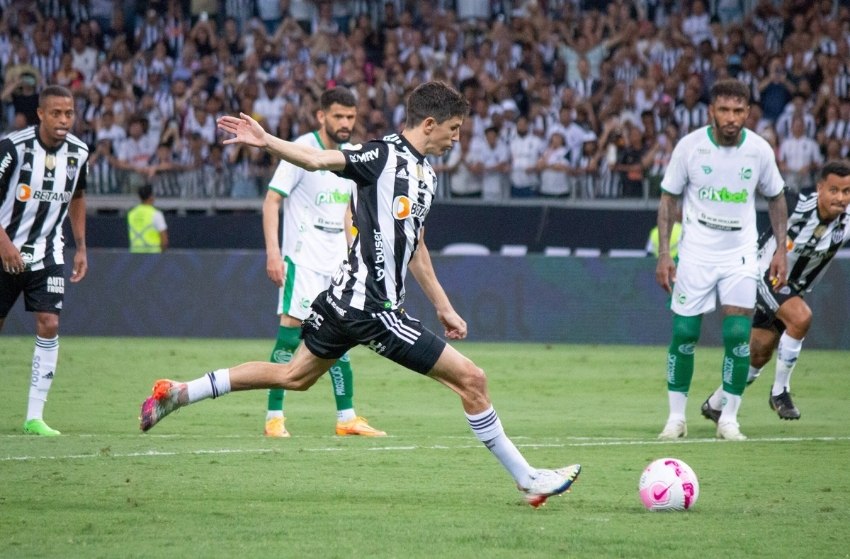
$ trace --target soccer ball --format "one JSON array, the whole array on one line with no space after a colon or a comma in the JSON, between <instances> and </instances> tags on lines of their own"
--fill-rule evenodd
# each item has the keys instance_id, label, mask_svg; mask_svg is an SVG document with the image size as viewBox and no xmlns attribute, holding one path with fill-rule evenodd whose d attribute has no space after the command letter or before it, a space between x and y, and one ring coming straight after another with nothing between
<instances>
[{"instance_id":1,"label":"soccer ball","mask_svg":"<svg viewBox=\"0 0 850 559\"><path fill-rule=\"evenodd\" d=\"M650 463L644 470L639 481L639 495L642 502L649 511L659 511L663 510L680 511L690 509L696 502L699 495L699 483L693 470L684 461L674 458L660 458Z\"/></svg>"}]
</instances>

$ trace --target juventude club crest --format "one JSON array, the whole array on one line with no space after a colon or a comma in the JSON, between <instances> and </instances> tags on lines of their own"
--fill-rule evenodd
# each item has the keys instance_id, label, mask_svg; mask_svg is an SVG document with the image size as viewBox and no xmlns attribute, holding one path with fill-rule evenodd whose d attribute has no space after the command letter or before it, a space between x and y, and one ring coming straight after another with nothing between
<instances>
[{"instance_id":1,"label":"juventude club crest","mask_svg":"<svg viewBox=\"0 0 850 559\"><path fill-rule=\"evenodd\" d=\"M742 168L739 173L740 178L743 180L748 180L752 178L752 169L750 168Z\"/></svg>"}]
</instances>

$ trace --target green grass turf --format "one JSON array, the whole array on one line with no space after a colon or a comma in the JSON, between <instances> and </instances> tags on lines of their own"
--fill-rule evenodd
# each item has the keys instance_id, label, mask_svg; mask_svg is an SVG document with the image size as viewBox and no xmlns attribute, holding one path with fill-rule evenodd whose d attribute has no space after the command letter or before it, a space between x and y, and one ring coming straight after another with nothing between
<instances>
[{"instance_id":1,"label":"green grass turf","mask_svg":"<svg viewBox=\"0 0 850 559\"><path fill-rule=\"evenodd\" d=\"M233 394L179 411L147 434L138 432L138 408L156 378L194 379L206 370L268 357L271 341L91 338L62 337L59 368L44 418L64 435L48 440L22 435L33 338L0 337L0 377L5 401L0 408L0 557L310 557L333 558L395 557L522 558L559 557L846 557L850 548L850 426L847 403L847 352L803 350L792 385L803 420L783 423L766 406L773 368L747 392L739 418L749 442L715 442L713 424L700 417L698 407L719 381L720 348L700 347L688 413L690 435L684 442L657 442L667 412L663 348L521 344L457 344L489 373L491 395L507 431L532 464L549 468L580 461L585 468L573 491L536 510L525 505L506 472L471 434L456 397L445 388L359 348L353 352L357 411L391 436L383 439L338 438L332 434L335 419L330 384L326 377L307 393L288 393L286 404L291 440L268 440L261 436L265 404L265 391ZM639 502L635 485L645 464L663 455L682 458L696 470L702 489L694 510L683 513L648 513Z\"/></svg>"}]
</instances>

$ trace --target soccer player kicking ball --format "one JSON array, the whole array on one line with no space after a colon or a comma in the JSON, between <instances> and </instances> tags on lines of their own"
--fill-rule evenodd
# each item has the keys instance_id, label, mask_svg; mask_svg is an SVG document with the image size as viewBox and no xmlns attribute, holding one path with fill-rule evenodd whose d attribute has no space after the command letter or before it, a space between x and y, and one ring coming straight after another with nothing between
<instances>
[{"instance_id":1,"label":"soccer player kicking ball","mask_svg":"<svg viewBox=\"0 0 850 559\"><path fill-rule=\"evenodd\" d=\"M750 363L747 384L751 384L777 351L774 380L768 402L769 406L783 420L798 420L801 415L791 399L790 379L812 321L812 311L804 300L804 295L810 292L821 277L842 245L850 238L850 164L844 161L830 161L823 167L814 194L800 193L795 207L787 223L788 246L787 265L789 272L787 287L772 292L767 264L769 255L776 249L776 239L769 231L763 234L759 243L759 265L762 273L759 277L756 305L750 340ZM717 422L724 407L722 389L718 388L703 404L701 410L706 418Z\"/></svg>"},{"instance_id":2,"label":"soccer player kicking ball","mask_svg":"<svg viewBox=\"0 0 850 559\"><path fill-rule=\"evenodd\" d=\"M550 497L567 491L582 470L578 463L554 470L532 468L505 433L488 395L486 375L479 367L404 311L405 277L409 269L434 307L448 339L465 339L468 325L455 311L437 279L424 240L424 222L435 194L436 176L425 156L445 154L458 140L460 127L470 108L462 94L439 82L427 82L417 87L407 99L405 132L341 150L323 150L282 140L264 132L261 126L247 115L219 118L218 127L235 136L225 141L259 147L308 171L328 170L354 181L357 186L352 199L352 212L359 231L329 288L318 295L302 325L302 342L289 364L252 362L213 371L187 383L161 379L154 384L153 394L141 406L140 428L146 432L175 409L206 399L221 396L231 391L271 388L306 391L345 352L359 343L412 370L436 380L457 393L472 431L510 473L529 504L537 508Z\"/></svg>"},{"instance_id":3,"label":"soccer player kicking ball","mask_svg":"<svg viewBox=\"0 0 850 559\"><path fill-rule=\"evenodd\" d=\"M749 111L749 87L735 79L718 80L711 88L709 112L711 124L689 133L675 147L661 184L662 192L658 213L659 245L656 279L660 286L672 294L673 330L666 361L669 416L658 438L674 440L687 435L685 415L688 394L693 374L695 349L699 339L703 314L714 310L718 298L723 310L722 334L724 353L721 370L725 405L717 423L717 438L738 441L747 439L740 431L737 414L747 377L751 320L755 303L758 274L755 194L757 190L768 199L769 215L777 246L770 258L768 274L778 292L786 284L786 237L787 207L783 193L784 183L776 164L773 150L766 141L743 126ZM679 261L677 266L670 255L670 234L677 211L677 200L682 197L682 236L679 247Z\"/></svg>"}]
</instances>

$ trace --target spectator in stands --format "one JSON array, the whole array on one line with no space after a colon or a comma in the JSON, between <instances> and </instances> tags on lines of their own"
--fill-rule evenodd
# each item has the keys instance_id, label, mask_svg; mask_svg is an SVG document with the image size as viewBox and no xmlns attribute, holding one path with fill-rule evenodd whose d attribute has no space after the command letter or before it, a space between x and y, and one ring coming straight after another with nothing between
<instances>
[{"instance_id":1,"label":"spectator in stands","mask_svg":"<svg viewBox=\"0 0 850 559\"><path fill-rule=\"evenodd\" d=\"M624 127L625 133L619 138L617 161L612 169L620 175L621 196L627 198L639 198L643 196L643 160L646 150L643 144L643 137L640 128L628 122Z\"/></svg>"},{"instance_id":2,"label":"spectator in stands","mask_svg":"<svg viewBox=\"0 0 850 559\"><path fill-rule=\"evenodd\" d=\"M795 90L795 86L788 80L787 72L780 57L776 56L770 60L768 68L768 73L760 83L759 88L760 104L762 108L764 117L772 123L775 123L784 110L786 105L790 101Z\"/></svg>"},{"instance_id":3,"label":"spectator in stands","mask_svg":"<svg viewBox=\"0 0 850 559\"><path fill-rule=\"evenodd\" d=\"M511 198L527 198L536 196L541 183L539 160L543 154L545 144L541 139L530 132L530 125L527 117L522 115L516 119L516 132L513 138L508 143L510 154L510 180L511 184L510 193Z\"/></svg>"},{"instance_id":4,"label":"spectator in stands","mask_svg":"<svg viewBox=\"0 0 850 559\"><path fill-rule=\"evenodd\" d=\"M117 143L116 156L113 162L113 167L121 171L125 171L123 185L130 192L134 191L147 182L148 164L156 149L156 141L147 136L147 120L140 116L132 116L129 121L127 137Z\"/></svg>"},{"instance_id":5,"label":"spectator in stands","mask_svg":"<svg viewBox=\"0 0 850 559\"><path fill-rule=\"evenodd\" d=\"M9 103L13 109L13 114L23 114L26 118L28 126L38 123L37 111L38 105L38 75L27 65L19 65L6 71L5 78L5 83L0 95L0 99L5 103Z\"/></svg>"},{"instance_id":6,"label":"spectator in stands","mask_svg":"<svg viewBox=\"0 0 850 559\"><path fill-rule=\"evenodd\" d=\"M570 196L573 169L569 160L569 152L563 134L555 131L549 138L548 144L538 159L536 167L540 175L540 184L539 193L542 198L564 198Z\"/></svg>"},{"instance_id":7,"label":"spectator in stands","mask_svg":"<svg viewBox=\"0 0 850 559\"><path fill-rule=\"evenodd\" d=\"M468 119L463 122L460 130L459 141L455 143L450 152L443 157L444 161L434 165L435 172L447 174L449 189L451 198L481 198L482 192L482 184L483 164L476 158L476 154L472 147L473 142L472 129L472 122Z\"/></svg>"},{"instance_id":8,"label":"spectator in stands","mask_svg":"<svg viewBox=\"0 0 850 559\"><path fill-rule=\"evenodd\" d=\"M484 140L478 139L481 146L475 150L476 155L480 154L480 160L483 167L482 172L482 199L490 201L499 201L507 198L506 192L507 188L506 177L510 172L511 167L510 152L507 146L499 140L499 133L498 128L490 126L485 129Z\"/></svg>"},{"instance_id":9,"label":"spectator in stands","mask_svg":"<svg viewBox=\"0 0 850 559\"><path fill-rule=\"evenodd\" d=\"M817 143L805 135L805 126L802 116L794 116L791 122L791 136L780 141L778 162L779 168L786 182L786 186L793 192L798 193L804 190L811 190L814 186L814 174L823 162L823 156Z\"/></svg>"},{"instance_id":10,"label":"spectator in stands","mask_svg":"<svg viewBox=\"0 0 850 559\"><path fill-rule=\"evenodd\" d=\"M112 110L108 109L102 112L100 116L99 121L96 127L96 141L107 139L111 141L114 147L126 138L126 130L115 122L114 114Z\"/></svg>"}]
</instances>

